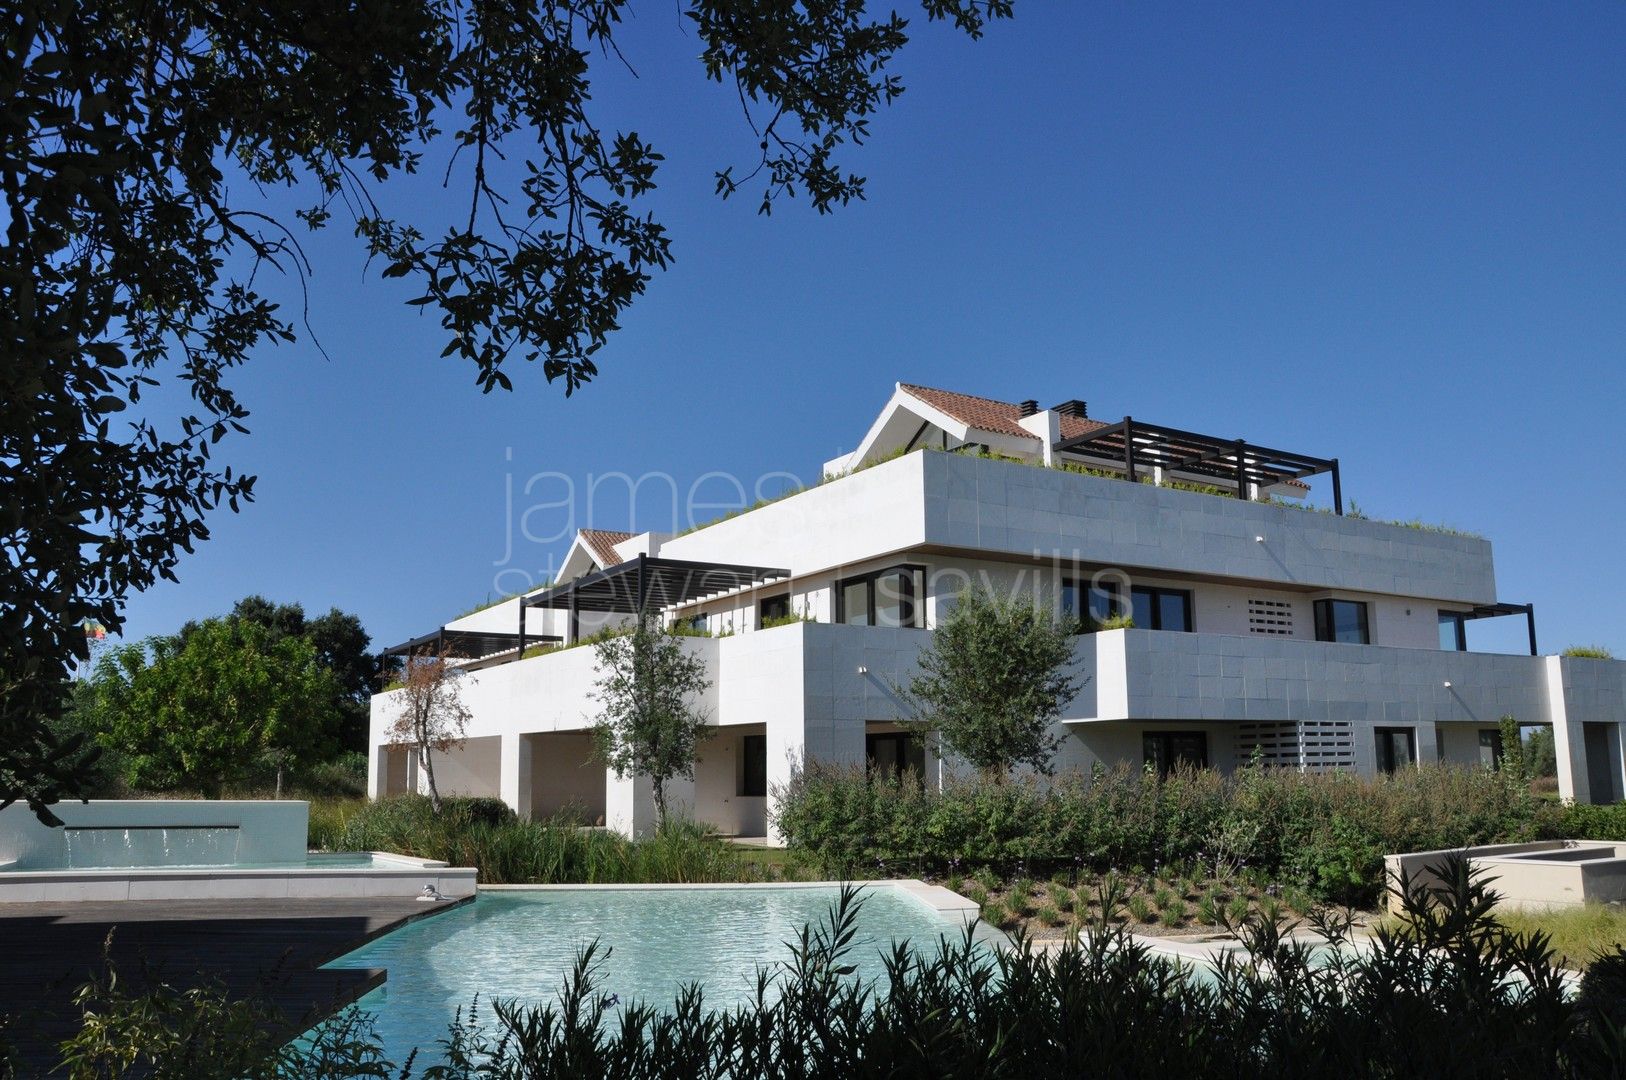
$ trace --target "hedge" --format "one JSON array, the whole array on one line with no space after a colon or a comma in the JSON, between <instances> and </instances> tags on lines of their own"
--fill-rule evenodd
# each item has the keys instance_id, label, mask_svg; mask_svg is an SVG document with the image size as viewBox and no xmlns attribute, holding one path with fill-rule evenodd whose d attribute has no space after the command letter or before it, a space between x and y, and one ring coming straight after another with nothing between
<instances>
[{"instance_id":1,"label":"hedge","mask_svg":"<svg viewBox=\"0 0 1626 1080\"><path fill-rule=\"evenodd\" d=\"M1527 785L1486 769L1430 765L1379 778L1246 767L1227 777L1211 770L1180 770L1164 778L1123 767L1091 775L1005 781L958 780L932 791L917 782L867 778L861 769L813 765L794 777L784 791L775 822L788 841L843 872L869 874L881 871L967 871L984 865L1003 873L1035 876L1070 867L1096 870L1188 866L1222 877L1251 869L1309 889L1322 899L1369 903L1382 885L1382 857L1388 853L1530 839L1562 831L1561 809L1532 797Z\"/></svg>"}]
</instances>

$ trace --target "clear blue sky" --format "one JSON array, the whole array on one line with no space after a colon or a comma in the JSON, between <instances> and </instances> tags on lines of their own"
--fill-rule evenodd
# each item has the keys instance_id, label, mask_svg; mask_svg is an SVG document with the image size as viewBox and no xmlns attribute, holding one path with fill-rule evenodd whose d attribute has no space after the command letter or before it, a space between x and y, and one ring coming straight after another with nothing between
<instances>
[{"instance_id":1,"label":"clear blue sky","mask_svg":"<svg viewBox=\"0 0 1626 1080\"><path fill-rule=\"evenodd\" d=\"M640 78L607 73L596 98L602 125L637 129L668 155L651 208L674 232L677 264L653 282L600 360L601 378L569 401L535 369L517 370L513 394L480 395L468 368L440 358L439 326L400 304L407 291L370 273L342 227L316 239L311 319L331 359L306 344L263 349L237 379L254 434L221 447L260 478L256 504L213 518L214 536L166 583L133 600L127 634L163 633L249 593L358 612L379 645L427 631L490 595L502 563L545 573L567 545L511 539L504 485L555 470L585 488L590 473L664 471L686 486L712 469L751 478L781 468L811 479L824 459L851 448L898 378L1009 399L1088 399L1094 417L1139 417L1343 459L1346 493L1376 516L1443 521L1492 538L1502 599L1536 602L1544 651L1595 641L1626 654L1626 513L1620 493L1626 370L1626 7L1614 2L1561 5L1091 5L1023 2L979 44L915 18L916 40L899 62L909 91L874 123L873 141L850 159L869 180L869 201L821 219L796 204L761 219L750 197L722 204L711 193L714 169L747 161L754 145L731 92L706 83L672 5L641 4L621 43ZM397 206L437 221L465 199L423 181L393 196ZM627 527L625 500L609 499L592 525ZM1475 647L1521 643L1513 626L1472 638ZM651 498L637 528L662 526ZM556 530L556 514L532 519L533 533Z\"/></svg>"}]
</instances>

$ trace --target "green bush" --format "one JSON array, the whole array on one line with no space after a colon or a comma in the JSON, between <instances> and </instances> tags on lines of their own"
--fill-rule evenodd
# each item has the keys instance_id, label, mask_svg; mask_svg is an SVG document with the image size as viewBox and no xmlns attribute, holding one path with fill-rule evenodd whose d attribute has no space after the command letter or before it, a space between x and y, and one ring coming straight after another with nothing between
<instances>
[{"instance_id":1,"label":"green bush","mask_svg":"<svg viewBox=\"0 0 1626 1080\"><path fill-rule=\"evenodd\" d=\"M1626 802L1606 805L1575 804L1563 807L1552 830L1555 837L1565 839L1626 841Z\"/></svg>"},{"instance_id":2,"label":"green bush","mask_svg":"<svg viewBox=\"0 0 1626 1080\"><path fill-rule=\"evenodd\" d=\"M344 817L336 833L325 834L326 847L342 850L391 852L478 868L482 884L621 883L669 882L700 883L762 880L767 869L736 848L720 842L714 833L693 823L671 820L649 839L633 841L612 832L579 826L567 818L550 821L520 821L501 801L488 799L446 799L444 813L435 815L426 796L398 796L365 805Z\"/></svg>"},{"instance_id":3,"label":"green bush","mask_svg":"<svg viewBox=\"0 0 1626 1080\"><path fill-rule=\"evenodd\" d=\"M1322 899L1369 903L1382 885L1382 856L1394 852L1441 849L1485 842L1530 839L1556 828L1524 784L1482 768L1428 766L1378 778L1245 767L1228 777L1211 770L1179 770L1164 778L1125 768L1042 780L1019 778L1005 783L953 780L939 790L865 775L861 769L812 765L790 781L775 822L792 845L806 850L840 873L877 864L996 869L1001 873L1041 874L1064 868L1199 866L1221 878L1241 872L1261 873L1306 888Z\"/></svg>"}]
</instances>

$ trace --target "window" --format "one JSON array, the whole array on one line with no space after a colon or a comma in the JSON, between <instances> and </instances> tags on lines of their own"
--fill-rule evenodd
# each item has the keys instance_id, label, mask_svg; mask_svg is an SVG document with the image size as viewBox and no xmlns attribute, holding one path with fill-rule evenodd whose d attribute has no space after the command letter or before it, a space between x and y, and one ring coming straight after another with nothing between
<instances>
[{"instance_id":1,"label":"window","mask_svg":"<svg viewBox=\"0 0 1626 1080\"><path fill-rule=\"evenodd\" d=\"M1143 735L1143 751L1145 764L1154 768L1160 776L1166 776L1179 766L1206 768L1208 763L1206 734L1202 732L1148 732Z\"/></svg>"},{"instance_id":2,"label":"window","mask_svg":"<svg viewBox=\"0 0 1626 1080\"><path fill-rule=\"evenodd\" d=\"M740 766L737 792L740 797L764 797L767 792L767 752L766 735L741 735L740 744Z\"/></svg>"},{"instance_id":3,"label":"window","mask_svg":"<svg viewBox=\"0 0 1626 1080\"><path fill-rule=\"evenodd\" d=\"M1375 729L1376 747L1376 762L1378 770L1385 773L1393 773L1416 762L1415 733L1413 728L1392 728L1380 727Z\"/></svg>"},{"instance_id":4,"label":"window","mask_svg":"<svg viewBox=\"0 0 1626 1080\"><path fill-rule=\"evenodd\" d=\"M685 618L679 619L678 624L682 627L701 633L708 633L709 617L705 614L698 614Z\"/></svg>"},{"instance_id":5,"label":"window","mask_svg":"<svg viewBox=\"0 0 1626 1080\"><path fill-rule=\"evenodd\" d=\"M1462 612L1441 611L1438 613L1440 649L1450 651L1466 651L1466 618Z\"/></svg>"},{"instance_id":6,"label":"window","mask_svg":"<svg viewBox=\"0 0 1626 1080\"><path fill-rule=\"evenodd\" d=\"M1486 767L1494 769L1500 767L1504 751L1502 734L1499 729L1480 729L1478 733L1479 757L1480 763Z\"/></svg>"},{"instance_id":7,"label":"window","mask_svg":"<svg viewBox=\"0 0 1626 1080\"><path fill-rule=\"evenodd\" d=\"M1192 631L1192 597L1190 591L1153 587L1134 586L1131 591L1132 611L1135 628L1142 629L1181 631Z\"/></svg>"},{"instance_id":8,"label":"window","mask_svg":"<svg viewBox=\"0 0 1626 1080\"><path fill-rule=\"evenodd\" d=\"M869 775L901 780L905 774L911 773L918 778L925 778L925 750L922 740L905 732L866 735L866 756Z\"/></svg>"},{"instance_id":9,"label":"window","mask_svg":"<svg viewBox=\"0 0 1626 1080\"><path fill-rule=\"evenodd\" d=\"M1081 579L1064 578L1060 592L1060 605L1063 616L1076 622L1083 632L1091 632L1109 619L1122 612L1122 603L1117 586L1113 584L1093 585Z\"/></svg>"},{"instance_id":10,"label":"window","mask_svg":"<svg viewBox=\"0 0 1626 1080\"><path fill-rule=\"evenodd\" d=\"M770 597L762 600L759 605L759 626L772 619L782 619L787 617L791 614L790 595L788 593Z\"/></svg>"},{"instance_id":11,"label":"window","mask_svg":"<svg viewBox=\"0 0 1626 1080\"><path fill-rule=\"evenodd\" d=\"M917 566L901 566L837 582L837 622L852 625L924 628L924 568Z\"/></svg>"},{"instance_id":12,"label":"window","mask_svg":"<svg viewBox=\"0 0 1626 1080\"><path fill-rule=\"evenodd\" d=\"M1363 644L1370 644L1367 603L1337 599L1322 599L1314 602L1316 637L1318 641Z\"/></svg>"}]
</instances>

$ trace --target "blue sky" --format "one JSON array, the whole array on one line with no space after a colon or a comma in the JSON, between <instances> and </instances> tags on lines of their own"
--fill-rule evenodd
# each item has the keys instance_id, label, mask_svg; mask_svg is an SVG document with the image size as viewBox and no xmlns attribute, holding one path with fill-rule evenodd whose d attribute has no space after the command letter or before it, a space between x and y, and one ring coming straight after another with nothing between
<instances>
[{"instance_id":1,"label":"blue sky","mask_svg":"<svg viewBox=\"0 0 1626 1080\"><path fill-rule=\"evenodd\" d=\"M357 612L380 645L426 631L491 595L506 568L545 574L567 545L515 537L506 492L540 471L568 475L583 493L592 474L665 472L684 488L714 469L751 479L777 469L812 479L822 461L852 446L898 379L1014 400L1086 398L1095 417L1138 417L1343 459L1345 493L1375 516L1442 521L1492 538L1502 599L1536 602L1544 652L1592 641L1626 652L1619 461L1626 455L1626 64L1626 8L1613 2L1555 6L1049 5L1028 1L977 44L916 17L916 40L898 62L909 91L874 122L872 142L847 159L869 179L869 201L821 218L791 203L762 219L752 198L716 200L711 175L754 149L731 92L707 83L671 5L641 5L621 43L639 78L607 70L594 97L604 127L637 130L667 155L650 209L673 231L677 263L652 284L600 358L601 378L568 401L534 369L516 370L513 394L480 395L468 368L441 358L438 325L401 304L408 291L371 273L342 227L315 238L311 319L329 358L307 343L262 349L236 379L254 433L220 448L260 478L257 503L213 518L213 537L165 583L131 601L127 636L166 632L250 593ZM424 179L384 193L398 210L434 223L467 203ZM613 498L592 525L660 527L653 497L633 523ZM1474 647L1519 647L1521 627L1472 631ZM558 513L532 517L533 535L557 532ZM538 486L532 499L557 499L557 479Z\"/></svg>"}]
</instances>

